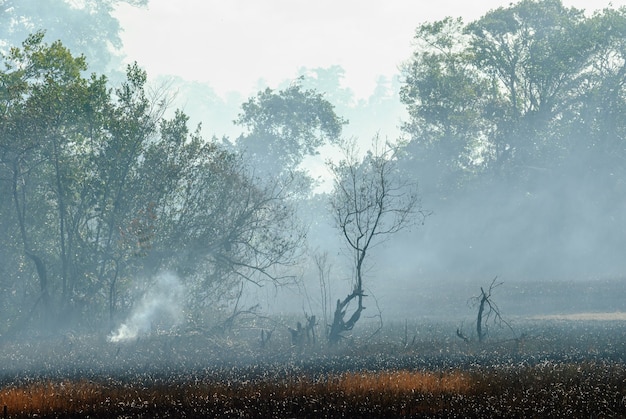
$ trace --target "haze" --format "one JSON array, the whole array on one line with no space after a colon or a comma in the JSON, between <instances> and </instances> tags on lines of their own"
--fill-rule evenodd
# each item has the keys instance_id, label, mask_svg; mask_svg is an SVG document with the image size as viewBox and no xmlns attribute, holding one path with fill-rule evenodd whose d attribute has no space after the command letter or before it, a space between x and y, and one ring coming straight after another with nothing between
<instances>
[{"instance_id":1,"label":"haze","mask_svg":"<svg viewBox=\"0 0 626 419\"><path fill-rule=\"evenodd\" d=\"M482 16L486 11L511 4L509 0L486 0L471 2L455 0L431 1L419 0L367 1L349 0L337 2L329 0L315 1L272 0L259 2L240 0L231 1L207 0L151 0L147 8L138 8L123 3L118 6L115 14L121 22L124 51L129 61L137 61L154 77L161 75L175 75L187 80L207 83L222 97L233 91L247 98L264 85L273 87L297 77L301 68L326 68L339 64L346 72L342 85L351 89L357 98L367 98L373 93L379 76L390 78L398 76L398 66L411 55L414 31L420 23L442 19L447 16L462 17L468 22ZM562 4L592 11L612 5L618 7L626 4L625 0L568 0Z\"/></svg>"},{"instance_id":2,"label":"haze","mask_svg":"<svg viewBox=\"0 0 626 419\"><path fill-rule=\"evenodd\" d=\"M117 1L113 14L88 2L56 3L60 17L6 1L5 35L0 46L4 55L5 115L0 157L1 219L3 267L6 323L2 332L18 334L23 323L37 323L40 331L78 327L106 330L110 343L135 338L157 327L230 328L238 318L279 314L331 316L336 304L347 297L366 301L368 318L467 317L466 301L498 277L501 306L516 316L623 310L622 282L626 268L626 212L624 52L622 42L625 1L613 1L611 9L592 14L610 3L594 1L494 1L472 2L450 1L188 1ZM384 218L350 219L377 206ZM515 25L525 18L536 26L526 32ZM7 47L21 45L29 32L23 55ZM392 190L392 200L380 202L379 194ZM573 6L587 10L585 15L563 9ZM517 3L524 10L510 19Z\"/></svg>"}]
</instances>

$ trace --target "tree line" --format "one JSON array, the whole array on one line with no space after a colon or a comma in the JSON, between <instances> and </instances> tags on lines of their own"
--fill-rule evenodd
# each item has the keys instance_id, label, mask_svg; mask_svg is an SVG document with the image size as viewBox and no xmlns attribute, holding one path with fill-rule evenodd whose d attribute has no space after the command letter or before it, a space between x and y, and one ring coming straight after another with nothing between
<instances>
[{"instance_id":1,"label":"tree line","mask_svg":"<svg viewBox=\"0 0 626 419\"><path fill-rule=\"evenodd\" d=\"M135 64L128 67L126 80L115 90L109 87L105 76L83 76L87 66L83 57L74 57L59 41L47 45L41 32L30 36L22 45L3 57L5 69L0 76L2 121L0 125L1 213L3 278L5 333L37 318L48 326L79 318L92 321L112 320L117 310L128 307L140 291L136 278L149 278L161 270L172 270L186 277L195 308L210 306L229 296L238 281L279 281L284 272L274 268L291 264L299 249L303 232L295 224L289 200L293 191L284 180L261 182L242 161L242 157L213 140L205 140L187 126L188 117L179 111L170 119L163 117L168 98L146 89L146 73Z\"/></svg>"},{"instance_id":2,"label":"tree line","mask_svg":"<svg viewBox=\"0 0 626 419\"><path fill-rule=\"evenodd\" d=\"M626 65L626 9L609 8L592 12L564 6L560 0L525 0L490 11L475 21L467 23L456 17L426 23L416 28L414 53L403 67L404 80L399 97L410 113L402 128L410 139L405 166L420 182L420 191L436 214L428 243L421 242L422 248L449 253L442 267L454 266L448 274L470 276L476 272L493 276L506 270L528 278L618 276L625 269L619 249L624 243L626 221L623 209L626 183L624 130Z\"/></svg>"},{"instance_id":3,"label":"tree line","mask_svg":"<svg viewBox=\"0 0 626 419\"><path fill-rule=\"evenodd\" d=\"M324 215L312 212L321 196L327 203L339 240L343 240L354 276L346 297L338 299L328 331L334 342L354 327L364 308L366 273L376 243L412 224L422 224L431 212L453 226L463 222L453 208L499 215L504 219L521 218L536 228L563 233L571 226L567 218L592 211L612 220L603 226L616 237L624 234L625 135L626 10L609 8L590 15L555 0L524 0L505 8L499 8L468 24L454 18L422 24L416 29L414 53L403 66L400 98L410 116L401 127L407 138L384 141L373 132L374 146L360 154L352 141L341 138L346 123L323 92L303 87L301 78L282 90L265 89L244 103L234 123L243 130L237 139L202 138L200 127L189 127L189 116L180 110L166 117L170 92L149 87L146 72L136 64L128 66L123 81L114 84L105 75L88 74L87 58L75 55L60 41L46 43L44 31L31 33L21 45L3 49L0 77L0 251L1 335L14 334L26 327L109 327L141 297L157 273L169 269L184 278L188 302L187 321L201 325L215 318L215 313L241 295L241 283L282 285L290 280L311 249L303 219L324 220ZM328 163L334 186L328 194L312 195L315 177L302 168L303 159L330 145L343 151L343 159ZM466 235L484 234L479 214L474 223L462 226ZM528 232L517 237L519 247L534 245ZM482 240L499 234L503 231L495 228Z\"/></svg>"}]
</instances>

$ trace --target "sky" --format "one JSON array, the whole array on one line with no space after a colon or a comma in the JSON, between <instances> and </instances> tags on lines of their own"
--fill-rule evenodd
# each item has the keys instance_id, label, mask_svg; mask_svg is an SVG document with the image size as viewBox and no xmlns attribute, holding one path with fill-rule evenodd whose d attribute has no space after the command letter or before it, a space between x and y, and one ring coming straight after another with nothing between
<instances>
[{"instance_id":1,"label":"sky","mask_svg":"<svg viewBox=\"0 0 626 419\"><path fill-rule=\"evenodd\" d=\"M123 29L124 52L130 61L137 61L151 77L174 76L208 85L223 98L235 91L242 98L250 97L266 85L274 88L288 80L296 78L303 67L311 69L339 65L345 70L344 86L351 89L357 98L369 99L381 75L391 79L399 74L399 66L412 55L414 30L422 23L439 20L447 16L462 17L467 23L479 18L492 9L509 6L512 0L378 0L150 0L148 8L136 8L126 5L120 5L117 14ZM525 265L534 249L528 250L529 257L519 257L519 253L507 254L512 243L520 223L514 223L493 246L485 249L497 249L500 243L507 257L485 257L466 245L478 239L472 236L473 213L462 209L461 215L451 208L449 214L434 215L427 225L423 243L416 245L423 251L418 257L396 251L396 265L405 267L396 275L409 282L434 275L466 278L473 287L475 278L490 278L493 272L506 278L520 278L539 267ZM399 118L391 118L374 131L361 120L347 126L364 130L348 132L367 142L374 132L381 132L385 138L395 139ZM584 9L590 12L609 6L609 0L562 0L565 5ZM308 160L306 168L315 176L325 176L324 158L333 153L322 151L322 155ZM225 127L205 123L212 132L230 134L225 125L231 126L236 113L223 112L218 115ZM380 288L373 291L383 304L393 298L394 290L390 289L386 297L385 283L379 283ZM464 239L459 241L459 232L453 228L461 225L466 218L470 227ZM626 0L612 0L613 7L626 6ZM413 287L400 292L407 298L412 298ZM488 215L478 217L489 227L492 221ZM578 242L584 242L588 231L583 228ZM416 244L412 235L406 242L409 249ZM456 252L449 250L448 243L455 243ZM496 268L506 265L511 260L515 261L501 271ZM217 101L217 107L224 111L223 103ZM447 216L459 224L445 222ZM366 117L375 121L374 111ZM473 266L469 273L463 262ZM450 267L458 268L462 273L455 272ZM405 264L410 258L415 264ZM605 260L612 260L612 252ZM320 189L328 187L328 181Z\"/></svg>"},{"instance_id":2,"label":"sky","mask_svg":"<svg viewBox=\"0 0 626 419\"><path fill-rule=\"evenodd\" d=\"M351 88L357 98L367 98L373 91L380 76L393 77L399 73L399 66L411 56L413 33L420 23L442 19L447 16L463 17L466 23L482 16L489 10L510 4L511 0L484 0L480 1L452 0L339 0L150 0L147 8L138 8L122 4L115 10L123 29L124 52L129 61L137 61L151 76L176 75L186 80L208 83L221 97L235 91L248 98L265 85L275 87L281 82L297 77L300 67L314 68L341 65L345 71L345 87ZM606 7L610 3L615 7L626 5L626 0L564 0L563 4L591 11Z\"/></svg>"}]
</instances>

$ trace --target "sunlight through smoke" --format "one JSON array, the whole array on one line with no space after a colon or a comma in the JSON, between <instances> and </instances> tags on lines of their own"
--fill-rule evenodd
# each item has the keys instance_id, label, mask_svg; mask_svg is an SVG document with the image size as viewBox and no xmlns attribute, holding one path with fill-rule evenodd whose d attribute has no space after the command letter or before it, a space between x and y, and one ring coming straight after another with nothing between
<instances>
[{"instance_id":1,"label":"sunlight through smoke","mask_svg":"<svg viewBox=\"0 0 626 419\"><path fill-rule=\"evenodd\" d=\"M111 342L119 342L135 338L139 335L150 331L155 321L158 321L160 325L174 326L179 323L182 316L182 307L183 287L178 277L171 273L162 273L157 278L154 284L147 292L132 312L127 321L120 326L116 332L109 336L108 340Z\"/></svg>"}]
</instances>

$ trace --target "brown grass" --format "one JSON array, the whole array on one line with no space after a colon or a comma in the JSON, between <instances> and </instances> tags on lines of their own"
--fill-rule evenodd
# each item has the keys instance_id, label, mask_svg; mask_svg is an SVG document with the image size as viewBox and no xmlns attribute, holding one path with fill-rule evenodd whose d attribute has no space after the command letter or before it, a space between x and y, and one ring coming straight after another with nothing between
<instances>
[{"instance_id":1,"label":"brown grass","mask_svg":"<svg viewBox=\"0 0 626 419\"><path fill-rule=\"evenodd\" d=\"M102 386L88 381L81 381L75 382L68 381L52 382L35 382L24 386L3 388L0 392L1 403L6 406L9 413L34 414L50 414L54 412L69 412L80 411L90 406L96 406L102 403L105 391Z\"/></svg>"},{"instance_id":2,"label":"brown grass","mask_svg":"<svg viewBox=\"0 0 626 419\"><path fill-rule=\"evenodd\" d=\"M134 411L155 410L204 405L236 405L238 401L246 401L246 404L261 402L286 400L355 399L386 401L390 403L408 395L421 393L434 395L444 393L466 393L471 387L470 378L461 372L443 373L411 371L384 371L380 372L358 372L327 376L314 381L306 377L291 378L282 382L276 381L263 381L248 383L203 382L198 384L184 383L167 386L147 386L136 383L125 385L110 383L99 383L87 380L71 381L67 380L35 382L21 386L10 386L0 390L0 406L5 405L10 417L35 415L42 416L52 416L62 413L66 415L92 415L107 411Z\"/></svg>"},{"instance_id":3,"label":"brown grass","mask_svg":"<svg viewBox=\"0 0 626 419\"><path fill-rule=\"evenodd\" d=\"M543 417L554 417L565 411L573 417L588 416L601 413L614 418L626 407L626 369L623 365L586 363L560 364L546 363L534 366L492 367L470 371L455 370L446 372L403 370L349 372L325 375L314 378L301 375L280 379L267 378L241 382L220 381L210 377L166 384L147 384L145 379L124 383L111 380L98 382L86 380L34 381L24 385L13 385L0 389L0 411L6 405L9 417L178 417L234 417L335 417L340 412L343 417L444 417L453 413L458 416L523 416L537 414Z\"/></svg>"},{"instance_id":4,"label":"brown grass","mask_svg":"<svg viewBox=\"0 0 626 419\"><path fill-rule=\"evenodd\" d=\"M334 383L328 384L327 391L342 391L348 394L379 393L417 393L439 394L447 392L452 393L466 393L471 386L470 378L461 372L443 373L412 371L391 371L355 373L346 373L333 379Z\"/></svg>"}]
</instances>

